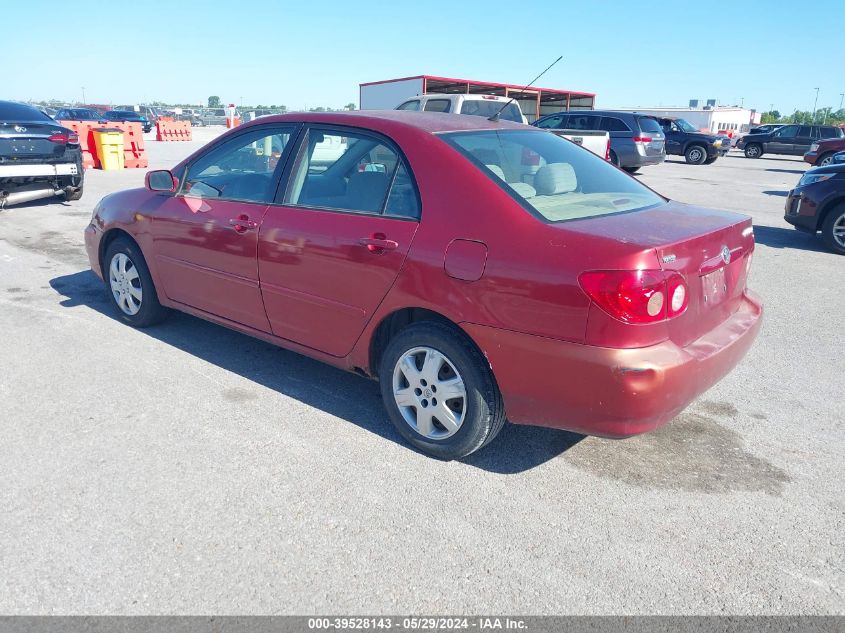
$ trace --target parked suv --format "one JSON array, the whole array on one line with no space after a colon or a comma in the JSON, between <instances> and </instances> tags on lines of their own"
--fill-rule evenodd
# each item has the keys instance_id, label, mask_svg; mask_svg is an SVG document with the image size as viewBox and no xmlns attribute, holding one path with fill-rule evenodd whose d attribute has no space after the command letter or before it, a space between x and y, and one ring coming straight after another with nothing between
<instances>
[{"instance_id":1,"label":"parked suv","mask_svg":"<svg viewBox=\"0 0 845 633\"><path fill-rule=\"evenodd\" d=\"M401 103L396 109L401 110L442 112L490 117L501 111L499 119L506 120L527 124L527 120L523 114L517 102L509 98L491 95L451 94L443 94L431 93L414 97Z\"/></svg>"},{"instance_id":2,"label":"parked suv","mask_svg":"<svg viewBox=\"0 0 845 633\"><path fill-rule=\"evenodd\" d=\"M151 131L154 123L138 112L131 110L112 110L104 113L102 119L106 121L121 122L135 122L140 123L144 132L147 133Z\"/></svg>"},{"instance_id":3,"label":"parked suv","mask_svg":"<svg viewBox=\"0 0 845 633\"><path fill-rule=\"evenodd\" d=\"M834 163L834 155L845 150L845 138L833 138L816 141L812 144L809 151L803 155L804 160L814 166L826 166Z\"/></svg>"},{"instance_id":4,"label":"parked suv","mask_svg":"<svg viewBox=\"0 0 845 633\"><path fill-rule=\"evenodd\" d=\"M688 164L698 165L703 164L710 164L716 161L719 156L725 154L730 148L730 140L723 136L702 132L682 118L659 117L658 121L666 135L666 154L683 156Z\"/></svg>"},{"instance_id":5,"label":"parked suv","mask_svg":"<svg viewBox=\"0 0 845 633\"><path fill-rule=\"evenodd\" d=\"M197 124L201 126L212 125L226 125L227 119L227 109L223 108L212 108L203 110L199 113L198 122ZM236 110L234 116L239 119L240 113Z\"/></svg>"},{"instance_id":6,"label":"parked suv","mask_svg":"<svg viewBox=\"0 0 845 633\"><path fill-rule=\"evenodd\" d=\"M633 174L642 166L658 164L665 160L665 140L663 130L655 118L651 116L626 112L584 110L553 114L542 117L531 125L546 129L597 130L607 131L610 135L610 162Z\"/></svg>"},{"instance_id":7,"label":"parked suv","mask_svg":"<svg viewBox=\"0 0 845 633\"><path fill-rule=\"evenodd\" d=\"M53 116L54 120L61 121L102 121L103 119L102 114L94 109L86 108L62 108L57 110Z\"/></svg>"},{"instance_id":8,"label":"parked suv","mask_svg":"<svg viewBox=\"0 0 845 633\"><path fill-rule=\"evenodd\" d=\"M833 126L807 125L790 124L783 126L771 133L755 134L749 134L740 139L737 147L744 150L746 158L758 158L766 153L786 155L803 155L809 151L813 143L822 139L837 139L843 137L843 129Z\"/></svg>"}]
</instances>

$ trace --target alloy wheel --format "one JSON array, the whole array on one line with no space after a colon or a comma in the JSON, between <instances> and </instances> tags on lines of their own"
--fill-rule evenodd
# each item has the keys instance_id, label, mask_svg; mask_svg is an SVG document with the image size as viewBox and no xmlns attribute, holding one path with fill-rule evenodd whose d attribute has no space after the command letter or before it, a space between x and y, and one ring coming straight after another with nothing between
<instances>
[{"instance_id":1,"label":"alloy wheel","mask_svg":"<svg viewBox=\"0 0 845 633\"><path fill-rule=\"evenodd\" d=\"M832 234L835 241L840 247L845 248L845 214L842 214L834 223L832 229Z\"/></svg>"},{"instance_id":2,"label":"alloy wheel","mask_svg":"<svg viewBox=\"0 0 845 633\"><path fill-rule=\"evenodd\" d=\"M442 353L430 347L415 347L404 353L398 360L394 368L392 385L395 402L405 422L417 433L427 439L441 440L450 437L459 431L466 415L467 403L466 387L454 364Z\"/></svg>"},{"instance_id":3,"label":"alloy wheel","mask_svg":"<svg viewBox=\"0 0 845 633\"><path fill-rule=\"evenodd\" d=\"M130 316L136 315L141 308L142 298L142 291L140 275L135 265L125 253L116 253L111 260L109 268L109 282L114 299L121 311Z\"/></svg>"}]
</instances>

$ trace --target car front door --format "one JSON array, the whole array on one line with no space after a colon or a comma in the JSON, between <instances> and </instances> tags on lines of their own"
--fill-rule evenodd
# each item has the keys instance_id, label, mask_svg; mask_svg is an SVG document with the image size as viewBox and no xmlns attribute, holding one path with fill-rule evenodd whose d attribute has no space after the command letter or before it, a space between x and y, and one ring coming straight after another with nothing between
<instances>
[{"instance_id":1,"label":"car front door","mask_svg":"<svg viewBox=\"0 0 845 633\"><path fill-rule=\"evenodd\" d=\"M169 197L156 211L151 223L155 264L166 296L171 300L258 330L270 332L259 288L257 259L258 232L268 204L274 197L292 135L298 130L295 126L272 125L253 128L212 147L187 167L178 193Z\"/></svg>"},{"instance_id":2,"label":"car front door","mask_svg":"<svg viewBox=\"0 0 845 633\"><path fill-rule=\"evenodd\" d=\"M665 150L667 154L678 155L683 155L684 151L684 145L685 137L683 133L674 121L668 120L662 120L660 123L665 135Z\"/></svg>"},{"instance_id":3,"label":"car front door","mask_svg":"<svg viewBox=\"0 0 845 633\"><path fill-rule=\"evenodd\" d=\"M790 154L794 153L793 147L795 138L798 134L800 125L787 125L773 132L771 137L771 141L765 144L764 151L777 154Z\"/></svg>"},{"instance_id":4,"label":"car front door","mask_svg":"<svg viewBox=\"0 0 845 633\"><path fill-rule=\"evenodd\" d=\"M338 357L348 354L397 277L418 227L419 197L412 177L397 148L388 139L358 130L314 126L309 129L300 146L285 190L268 209L259 233L258 257L261 288L267 315L275 335ZM330 162L314 160L315 150L330 143L342 145L346 149Z\"/></svg>"}]
</instances>

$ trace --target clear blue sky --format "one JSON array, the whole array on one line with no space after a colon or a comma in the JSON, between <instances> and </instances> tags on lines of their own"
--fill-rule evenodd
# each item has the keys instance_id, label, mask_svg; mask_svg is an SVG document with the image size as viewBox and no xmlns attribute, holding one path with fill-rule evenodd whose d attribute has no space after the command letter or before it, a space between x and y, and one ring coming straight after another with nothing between
<instances>
[{"instance_id":1,"label":"clear blue sky","mask_svg":"<svg viewBox=\"0 0 845 633\"><path fill-rule=\"evenodd\" d=\"M766 111L772 103L782 113L812 109L816 87L820 88L819 105L837 107L845 87L845 75L839 51L845 30L845 0L824 0L807 3L743 0L654 1L612 0L548 1L402 0L227 1L143 0L138 3L11 1L3 4L4 98L80 100L83 86L91 103L204 102L209 95L219 95L225 103L285 104L291 109L320 106L339 107L358 100L358 83L421 74L525 84L559 55L565 58L538 82L540 86L596 92L598 107L684 105L692 98L716 98L723 104L740 103ZM28 26L34 18L51 33L46 38ZM115 23L114 36L103 23L110 19Z\"/></svg>"}]
</instances>

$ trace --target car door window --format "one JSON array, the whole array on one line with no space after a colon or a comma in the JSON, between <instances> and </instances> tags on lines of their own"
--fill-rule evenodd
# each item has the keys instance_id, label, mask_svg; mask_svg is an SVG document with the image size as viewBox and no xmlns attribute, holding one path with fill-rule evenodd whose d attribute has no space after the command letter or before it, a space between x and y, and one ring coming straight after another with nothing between
<instances>
[{"instance_id":1,"label":"car door window","mask_svg":"<svg viewBox=\"0 0 845 633\"><path fill-rule=\"evenodd\" d=\"M448 99L432 99L427 101L424 107L424 111L443 112L449 112L451 103Z\"/></svg>"},{"instance_id":2,"label":"car door window","mask_svg":"<svg viewBox=\"0 0 845 633\"><path fill-rule=\"evenodd\" d=\"M839 134L836 128L826 127L820 127L820 133L819 137L823 139L832 138L838 138Z\"/></svg>"},{"instance_id":3,"label":"car door window","mask_svg":"<svg viewBox=\"0 0 845 633\"><path fill-rule=\"evenodd\" d=\"M412 100L401 104L395 109L401 110L416 111L420 110L420 100Z\"/></svg>"},{"instance_id":4,"label":"car door window","mask_svg":"<svg viewBox=\"0 0 845 633\"><path fill-rule=\"evenodd\" d=\"M793 138L797 136L799 128L796 124L791 126L786 126L778 130L774 134L774 136L780 138Z\"/></svg>"},{"instance_id":5,"label":"car door window","mask_svg":"<svg viewBox=\"0 0 845 633\"><path fill-rule=\"evenodd\" d=\"M567 129L580 130L594 130L598 129L599 121L599 117L594 115L570 114Z\"/></svg>"},{"instance_id":6,"label":"car door window","mask_svg":"<svg viewBox=\"0 0 845 633\"><path fill-rule=\"evenodd\" d=\"M264 127L236 137L206 153L188 168L183 191L185 197L211 198L266 203L272 200L275 188L274 174L278 168L294 129L289 127Z\"/></svg>"},{"instance_id":7,"label":"car door window","mask_svg":"<svg viewBox=\"0 0 845 633\"><path fill-rule=\"evenodd\" d=\"M813 135L813 128L810 126L800 126L797 136L805 138L811 138Z\"/></svg>"},{"instance_id":8,"label":"car door window","mask_svg":"<svg viewBox=\"0 0 845 633\"><path fill-rule=\"evenodd\" d=\"M536 123L536 127L544 129L558 129L564 127L565 115L554 115L541 120Z\"/></svg>"},{"instance_id":9,"label":"car door window","mask_svg":"<svg viewBox=\"0 0 845 633\"><path fill-rule=\"evenodd\" d=\"M419 217L419 199L416 187L408 169L402 162L399 155L387 142L365 134L349 133L312 128L303 142L284 199L284 204L331 209L361 213L382 213L403 217Z\"/></svg>"},{"instance_id":10,"label":"car door window","mask_svg":"<svg viewBox=\"0 0 845 633\"><path fill-rule=\"evenodd\" d=\"M630 131L627 125L620 119L613 117L602 117L599 129L610 132L626 132Z\"/></svg>"}]
</instances>

